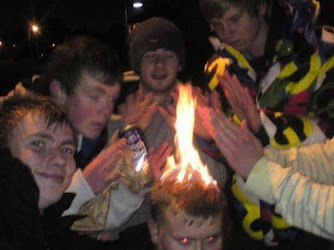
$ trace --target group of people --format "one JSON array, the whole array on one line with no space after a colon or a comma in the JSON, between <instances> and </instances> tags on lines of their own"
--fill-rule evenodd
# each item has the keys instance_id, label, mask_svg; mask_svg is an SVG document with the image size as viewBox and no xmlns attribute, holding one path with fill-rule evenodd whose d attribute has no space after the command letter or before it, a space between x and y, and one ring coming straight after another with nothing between
<instances>
[{"instance_id":1,"label":"group of people","mask_svg":"<svg viewBox=\"0 0 334 250\"><path fill-rule=\"evenodd\" d=\"M330 247L330 240L334 240L334 200L331 196L334 180L333 141L334 123L332 75L334 71L334 30L329 26L321 27L316 23L320 3L310 0L200 0L202 13L218 37L210 39L216 52L204 68L209 78L205 92L192 86L192 93L196 100L194 141L202 160L216 184L207 186L197 172L182 182L177 181L175 170L165 173L167 158L175 152L175 109L178 98L178 86L184 84L178 80L178 74L185 66L185 49L182 31L170 21L163 18L153 17L137 25L129 36L129 63L139 78L139 89L127 97L124 103L115 108L115 102L120 95L123 73L117 53L100 41L85 35L74 36L54 48L41 76L20 83L2 101L0 112L0 156L3 163L0 169L0 179L2 203L0 210L0 249L7 249L229 249L265 249L269 247L287 249L316 249ZM143 169L135 170L132 150L122 131L129 127L140 133L148 152ZM231 215L237 239L228 245L231 225L226 222ZM150 235L151 241L146 238L145 232Z\"/></svg>"}]
</instances>

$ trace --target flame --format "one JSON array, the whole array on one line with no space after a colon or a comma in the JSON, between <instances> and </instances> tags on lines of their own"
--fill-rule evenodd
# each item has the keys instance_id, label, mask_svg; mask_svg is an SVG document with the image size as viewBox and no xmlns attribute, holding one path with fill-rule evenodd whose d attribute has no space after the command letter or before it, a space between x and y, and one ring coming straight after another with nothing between
<instances>
[{"instance_id":1,"label":"flame","mask_svg":"<svg viewBox=\"0 0 334 250\"><path fill-rule=\"evenodd\" d=\"M195 148L193 144L193 136L195 117L195 110L196 102L192 95L192 89L190 85L179 85L179 98L176 109L176 120L175 127L176 131L175 140L176 153L167 159L167 170L162 178L175 169L179 169L179 172L177 176L177 181L182 183L183 181L187 181L191 180L194 171L197 171L206 185L215 184L213 185L217 186L217 182L212 178L208 171L208 167L203 164L201 160L198 152Z\"/></svg>"}]
</instances>

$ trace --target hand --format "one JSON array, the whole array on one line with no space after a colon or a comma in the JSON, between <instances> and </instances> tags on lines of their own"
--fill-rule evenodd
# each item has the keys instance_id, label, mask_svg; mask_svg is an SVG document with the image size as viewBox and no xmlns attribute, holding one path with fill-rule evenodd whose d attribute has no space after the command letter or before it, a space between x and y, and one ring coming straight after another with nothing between
<instances>
[{"instance_id":1,"label":"hand","mask_svg":"<svg viewBox=\"0 0 334 250\"><path fill-rule=\"evenodd\" d=\"M178 101L179 95L178 91L178 87L177 86L173 88L174 89L170 92L171 102L166 108L159 106L158 110L161 115L169 125L171 128L175 130L176 116L176 106Z\"/></svg>"},{"instance_id":2,"label":"hand","mask_svg":"<svg viewBox=\"0 0 334 250\"><path fill-rule=\"evenodd\" d=\"M125 103L119 106L119 112L123 119L123 127L124 127L130 124L136 124L143 132L150 123L154 114L155 114L158 108L158 104L155 102L153 102L153 93L144 94L141 89L135 93L128 96Z\"/></svg>"},{"instance_id":3,"label":"hand","mask_svg":"<svg viewBox=\"0 0 334 250\"><path fill-rule=\"evenodd\" d=\"M217 91L213 91L210 96L207 96L203 94L201 89L198 87L193 87L193 95L196 99L197 105L195 112L195 120L194 133L198 136L202 137L202 138L207 140L211 140L212 138L208 132L205 128L203 124L203 119L201 115L199 115L199 107L211 107L215 109L221 109L221 103L219 95Z\"/></svg>"},{"instance_id":4,"label":"hand","mask_svg":"<svg viewBox=\"0 0 334 250\"><path fill-rule=\"evenodd\" d=\"M126 139L124 138L118 141L112 145L108 146L108 148L104 150L84 169L83 174L84 177L87 182L92 190L95 194L99 193L105 189L110 183L116 180L120 177L120 172L117 170L115 168L118 162L122 156L124 152L126 145Z\"/></svg>"},{"instance_id":5,"label":"hand","mask_svg":"<svg viewBox=\"0 0 334 250\"><path fill-rule=\"evenodd\" d=\"M160 180L161 177L165 170L165 165L167 161L167 158L171 155L173 151L173 147L168 144L168 142L164 142L156 152L154 148L150 148L149 153L148 159L152 174L155 182Z\"/></svg>"},{"instance_id":6,"label":"hand","mask_svg":"<svg viewBox=\"0 0 334 250\"><path fill-rule=\"evenodd\" d=\"M239 127L232 121L221 111L217 110L216 111L212 110L202 110L201 114L205 117L204 121L204 125L214 139L220 151L225 157L233 169L238 173L246 179L256 163L263 155L263 149L261 143L247 128L247 123L244 119Z\"/></svg>"},{"instance_id":7,"label":"hand","mask_svg":"<svg viewBox=\"0 0 334 250\"><path fill-rule=\"evenodd\" d=\"M231 76L229 72L226 70L223 76L218 76L219 82L220 80L220 85L224 92L227 99L230 104L233 111L238 117L241 121L245 119L253 132L257 133L261 126L261 122L260 115L250 94L248 88L244 88L240 83L238 79L235 75Z\"/></svg>"},{"instance_id":8,"label":"hand","mask_svg":"<svg viewBox=\"0 0 334 250\"><path fill-rule=\"evenodd\" d=\"M220 108L220 98L218 92L214 91L212 93L209 97L202 94L202 90L198 87L192 87L192 93L193 97L197 99L197 106L211 106L215 108ZM176 106L178 101L179 95L178 90L176 87L171 93L172 103L167 108L159 107L159 111L160 113L171 127L175 130L176 114ZM199 136L205 139L211 139L210 135L207 132L203 127L202 123L203 124L201 116L199 116L196 107L195 114L195 120L194 133ZM191 83L186 83L189 84Z\"/></svg>"}]
</instances>

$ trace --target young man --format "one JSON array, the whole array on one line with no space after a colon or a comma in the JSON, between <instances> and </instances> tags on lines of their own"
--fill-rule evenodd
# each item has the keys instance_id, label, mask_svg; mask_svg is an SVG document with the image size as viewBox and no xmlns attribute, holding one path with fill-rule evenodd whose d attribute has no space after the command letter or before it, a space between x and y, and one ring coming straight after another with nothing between
<instances>
[{"instance_id":1,"label":"young man","mask_svg":"<svg viewBox=\"0 0 334 250\"><path fill-rule=\"evenodd\" d=\"M42 222L42 214L45 208L58 201L70 184L72 176L75 171L75 163L74 156L76 145L72 128L64 110L57 104L48 98L27 95L25 96L14 96L5 101L0 111L0 153L1 161L0 176L1 192L0 225L0 243L1 249L46 249L46 236Z\"/></svg>"},{"instance_id":2,"label":"young man","mask_svg":"<svg viewBox=\"0 0 334 250\"><path fill-rule=\"evenodd\" d=\"M223 249L223 223L226 219L225 209L226 205L223 199L223 193L212 183L206 185L201 177L195 172L190 179L182 182L178 182L176 176L179 171L174 171L166 175L158 182L154 186L151 193L152 199L152 209L151 207L152 218L148 223L152 241L155 245L157 250L201 249L212 250L219 250Z\"/></svg>"},{"instance_id":3,"label":"young man","mask_svg":"<svg viewBox=\"0 0 334 250\"><path fill-rule=\"evenodd\" d=\"M206 127L215 140L220 150L229 162L231 167L244 178L247 179L245 190L255 194L262 199L275 205L275 211L279 212L289 223L305 230L326 238L333 240L334 236L333 216L334 214L334 200L332 194L334 181L334 139L329 140L325 143L315 144L298 148L292 148L284 151L269 147L264 150L258 139L250 133L245 122L240 127L231 122L226 115L219 111L218 112L205 110L202 114L206 117ZM238 154L241 150L244 154ZM237 153L239 157L234 157Z\"/></svg>"},{"instance_id":4,"label":"young man","mask_svg":"<svg viewBox=\"0 0 334 250\"><path fill-rule=\"evenodd\" d=\"M184 44L182 32L176 25L165 19L161 18L150 18L137 26L130 35L129 40L129 54L131 65L135 71L140 76L139 91L129 96L124 104L119 107L121 118L117 117L113 117L113 121L109 125L109 132L113 133L119 129L128 125L134 125L143 131L144 138L146 146L149 150L156 149L160 149L160 155L172 152L174 143L175 130L158 111L168 107L172 101L171 93L176 85L180 83L177 78L178 73L182 68L184 64ZM129 227L146 223L150 217L150 200L147 188L146 192L142 192L136 196L141 198L138 208L129 221L117 230L122 230ZM225 185L226 175L224 166L201 152L202 161L209 166L211 173L218 182L221 188ZM111 232L108 237L112 237L115 232ZM163 168L155 170L162 173ZM107 218L106 225L111 224Z\"/></svg>"},{"instance_id":5,"label":"young man","mask_svg":"<svg viewBox=\"0 0 334 250\"><path fill-rule=\"evenodd\" d=\"M219 38L221 43L216 44L217 55L208 65L208 70L214 80L209 83L210 90L219 89L224 93L232 107L233 118L246 119L247 107L252 109L253 105L246 107L235 106L231 93L238 94L234 86L240 83L248 88L258 107L263 111L260 115L255 111L248 124L253 132L262 139L263 144L269 144L281 148L304 145L325 140L326 136L331 137L333 133L333 112L330 95L333 90L332 83L332 74L334 68L330 62L333 60L332 45L333 37L329 29L316 30L316 21L319 10L319 4L315 1L276 1L254 0L250 1L210 0L201 0L200 2L204 15ZM242 188L244 181L242 177L237 176L232 187L232 191L237 200L242 203L243 211L240 215L246 232L255 239L264 239L267 244L276 245L279 238L290 238L290 234L283 234L281 229L288 228L287 224L270 212L270 206L253 196L249 196L247 200L243 199L244 194ZM214 65L219 64L221 57L230 58L230 63L227 67L226 73L216 71ZM223 109L230 114L226 104ZM222 89L217 87L220 81ZM254 225L262 225L260 229Z\"/></svg>"},{"instance_id":6,"label":"young man","mask_svg":"<svg viewBox=\"0 0 334 250\"><path fill-rule=\"evenodd\" d=\"M120 62L117 54L99 41L88 36L79 35L71 38L55 47L40 78L31 83L22 84L26 89L46 95L50 95L63 104L78 139L78 145L75 156L77 164L79 168L74 175L70 186L66 192L77 194L69 209L65 211L64 215L73 215L78 213L83 204L93 199L111 183L121 175L115 168L123 154L126 144L124 139L118 140L112 145L106 143L112 135L107 128L108 123L120 90L121 71ZM126 185L121 184L118 188L111 190L108 208L108 223L99 228L98 233L105 227L110 230L117 228L127 220L142 202L142 198L132 194Z\"/></svg>"}]
</instances>

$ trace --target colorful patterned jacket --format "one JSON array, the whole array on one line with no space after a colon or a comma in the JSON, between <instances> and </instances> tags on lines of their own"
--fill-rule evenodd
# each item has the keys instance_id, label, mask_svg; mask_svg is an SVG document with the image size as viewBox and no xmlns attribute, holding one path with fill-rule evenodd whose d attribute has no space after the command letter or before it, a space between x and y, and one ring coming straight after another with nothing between
<instances>
[{"instance_id":1,"label":"colorful patterned jacket","mask_svg":"<svg viewBox=\"0 0 334 250\"><path fill-rule=\"evenodd\" d=\"M319 11L319 3L311 1L305 3L295 0L290 0L286 6L288 11L284 12L275 5L273 8L264 59L258 63L256 70L251 65L257 65L231 46L224 44L214 44L218 52L206 63L205 70L209 78L208 87L210 91L215 89L221 92L217 75L223 67L224 60L229 59L230 64L226 69L231 73L237 75L241 83L248 87L258 107L261 111L262 130L264 129L271 145L282 149L322 141L334 135L334 28L327 26L317 29L315 24ZM242 224L246 232L255 239L263 239L269 245L276 244L278 239L291 237L291 233L286 233L289 226L280 216L273 213L274 208L255 197L243 192L244 179L236 175L233 180L232 191L238 203L243 205L237 209L240 211ZM223 109L237 121L237 119L230 110L227 102L223 99Z\"/></svg>"}]
</instances>

